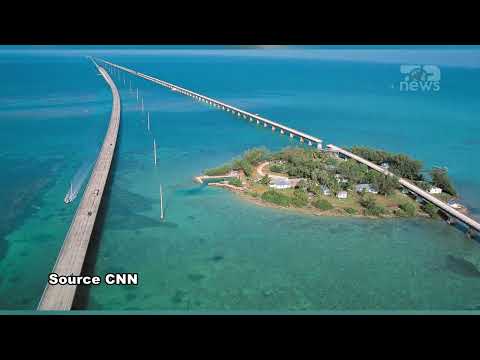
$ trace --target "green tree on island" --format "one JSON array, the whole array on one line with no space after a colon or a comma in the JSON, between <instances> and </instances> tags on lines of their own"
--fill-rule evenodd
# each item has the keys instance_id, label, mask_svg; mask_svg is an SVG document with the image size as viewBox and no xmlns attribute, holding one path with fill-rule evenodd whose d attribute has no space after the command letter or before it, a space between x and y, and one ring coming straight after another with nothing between
<instances>
[{"instance_id":1,"label":"green tree on island","mask_svg":"<svg viewBox=\"0 0 480 360\"><path fill-rule=\"evenodd\" d=\"M323 211L330 210L334 208L327 200L320 198L318 198L314 200L312 204L314 207Z\"/></svg>"},{"instance_id":2,"label":"green tree on island","mask_svg":"<svg viewBox=\"0 0 480 360\"><path fill-rule=\"evenodd\" d=\"M233 161L232 168L235 170L243 170L243 171L247 177L250 177L253 173L254 169L252 165L247 161L244 159L237 159Z\"/></svg>"},{"instance_id":3,"label":"green tree on island","mask_svg":"<svg viewBox=\"0 0 480 360\"><path fill-rule=\"evenodd\" d=\"M360 201L359 201L361 206L362 205L365 209L365 215L374 216L379 216L385 213L385 209L381 206L376 204L375 198L370 194L362 194Z\"/></svg>"},{"instance_id":4,"label":"green tree on island","mask_svg":"<svg viewBox=\"0 0 480 360\"><path fill-rule=\"evenodd\" d=\"M342 187L335 177L334 177L330 179L329 180L326 185L334 195L337 195L341 190L342 192Z\"/></svg>"},{"instance_id":5,"label":"green tree on island","mask_svg":"<svg viewBox=\"0 0 480 360\"><path fill-rule=\"evenodd\" d=\"M421 180L422 178L421 172L422 166L422 161L412 159L406 155L402 154L397 154L391 153L381 150L372 149L364 147L353 147L349 150L355 154L364 158L378 165L386 162L389 166L389 171L390 171L400 177L412 180Z\"/></svg>"},{"instance_id":6,"label":"green tree on island","mask_svg":"<svg viewBox=\"0 0 480 360\"><path fill-rule=\"evenodd\" d=\"M431 169L430 175L432 179L432 183L436 186L440 188L444 191L454 196L458 195L452 184L448 176L447 171L443 169L436 168L432 170Z\"/></svg>"},{"instance_id":7,"label":"green tree on island","mask_svg":"<svg viewBox=\"0 0 480 360\"><path fill-rule=\"evenodd\" d=\"M204 171L204 174L208 176L214 176L225 175L231 171L232 170L232 166L230 164L226 164L219 167L214 168L210 169Z\"/></svg>"},{"instance_id":8,"label":"green tree on island","mask_svg":"<svg viewBox=\"0 0 480 360\"><path fill-rule=\"evenodd\" d=\"M236 177L232 178L228 181L228 184L238 187L242 187L243 185L240 179Z\"/></svg>"},{"instance_id":9,"label":"green tree on island","mask_svg":"<svg viewBox=\"0 0 480 360\"><path fill-rule=\"evenodd\" d=\"M293 193L292 202L293 205L297 207L303 207L307 205L308 203L308 195L305 190L299 189L295 189Z\"/></svg>"},{"instance_id":10,"label":"green tree on island","mask_svg":"<svg viewBox=\"0 0 480 360\"><path fill-rule=\"evenodd\" d=\"M416 206L411 202L405 202L407 203L400 204L399 207L403 212L406 216L408 216L412 217L416 215Z\"/></svg>"},{"instance_id":11,"label":"green tree on island","mask_svg":"<svg viewBox=\"0 0 480 360\"><path fill-rule=\"evenodd\" d=\"M264 161L268 160L272 157L268 150L264 147L259 147L261 148L254 148L246 151L243 155L243 159L252 165L257 165Z\"/></svg>"},{"instance_id":12,"label":"green tree on island","mask_svg":"<svg viewBox=\"0 0 480 360\"><path fill-rule=\"evenodd\" d=\"M373 178L373 184L377 189L379 193L386 196L388 195L392 195L396 189L400 186L397 177L381 174L376 172Z\"/></svg>"},{"instance_id":13,"label":"green tree on island","mask_svg":"<svg viewBox=\"0 0 480 360\"><path fill-rule=\"evenodd\" d=\"M427 213L430 217L435 219L439 217L438 213L439 209L438 207L429 202L427 202L422 208L423 211Z\"/></svg>"},{"instance_id":14,"label":"green tree on island","mask_svg":"<svg viewBox=\"0 0 480 360\"><path fill-rule=\"evenodd\" d=\"M260 183L267 186L271 183L271 179L267 174L263 176L259 181L259 183Z\"/></svg>"}]
</instances>

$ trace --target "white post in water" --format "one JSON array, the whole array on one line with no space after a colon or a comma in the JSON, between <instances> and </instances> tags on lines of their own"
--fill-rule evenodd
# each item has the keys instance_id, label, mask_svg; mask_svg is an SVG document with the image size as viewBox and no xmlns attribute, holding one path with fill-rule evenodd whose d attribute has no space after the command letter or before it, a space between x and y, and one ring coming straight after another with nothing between
<instances>
[{"instance_id":1,"label":"white post in water","mask_svg":"<svg viewBox=\"0 0 480 360\"><path fill-rule=\"evenodd\" d=\"M137 89L137 103L138 101L138 87Z\"/></svg>"},{"instance_id":2,"label":"white post in water","mask_svg":"<svg viewBox=\"0 0 480 360\"><path fill-rule=\"evenodd\" d=\"M157 164L157 158L156 149L156 145L155 138L153 143L154 159L154 163L156 167Z\"/></svg>"},{"instance_id":3,"label":"white post in water","mask_svg":"<svg viewBox=\"0 0 480 360\"><path fill-rule=\"evenodd\" d=\"M131 80L129 80L129 92L133 91L132 90L131 84Z\"/></svg>"},{"instance_id":4,"label":"white post in water","mask_svg":"<svg viewBox=\"0 0 480 360\"><path fill-rule=\"evenodd\" d=\"M144 111L144 107L143 96L141 99L141 111L143 112Z\"/></svg>"},{"instance_id":5,"label":"white post in water","mask_svg":"<svg viewBox=\"0 0 480 360\"><path fill-rule=\"evenodd\" d=\"M160 219L163 220L164 216L163 209L163 196L162 187L160 183L160 211L161 211L160 215Z\"/></svg>"},{"instance_id":6,"label":"white post in water","mask_svg":"<svg viewBox=\"0 0 480 360\"><path fill-rule=\"evenodd\" d=\"M149 111L147 114L147 126L149 132L150 130L150 120Z\"/></svg>"}]
</instances>

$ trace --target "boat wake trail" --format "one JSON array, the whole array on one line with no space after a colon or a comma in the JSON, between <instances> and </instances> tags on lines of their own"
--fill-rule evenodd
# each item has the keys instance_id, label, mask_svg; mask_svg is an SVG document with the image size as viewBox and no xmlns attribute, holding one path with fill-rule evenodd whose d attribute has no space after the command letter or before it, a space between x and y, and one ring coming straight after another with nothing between
<instances>
[{"instance_id":1,"label":"boat wake trail","mask_svg":"<svg viewBox=\"0 0 480 360\"><path fill-rule=\"evenodd\" d=\"M77 171L71 181L69 190L65 196L64 202L68 204L74 200L77 196L82 186L89 174L92 166L92 161L85 161L82 165Z\"/></svg>"}]
</instances>

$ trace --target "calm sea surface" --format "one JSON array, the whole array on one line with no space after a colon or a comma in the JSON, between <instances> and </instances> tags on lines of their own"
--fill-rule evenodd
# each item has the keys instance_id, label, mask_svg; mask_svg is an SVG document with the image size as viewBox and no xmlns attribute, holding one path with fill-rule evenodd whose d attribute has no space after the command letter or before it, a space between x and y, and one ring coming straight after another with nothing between
<instances>
[{"instance_id":1,"label":"calm sea surface","mask_svg":"<svg viewBox=\"0 0 480 360\"><path fill-rule=\"evenodd\" d=\"M206 168L216 166L254 146L265 146L273 150L296 143L279 135L138 78L114 79L121 91L122 111L120 139L109 190L102 209L101 225L89 250L86 269L100 275L110 272L138 272L140 286L100 286L80 291L78 307L94 310L453 310L480 309L480 275L463 258L480 263L480 245L455 228L441 222L419 219L372 220L307 216L286 210L275 210L250 204L223 190L194 184L192 178ZM341 146L362 145L403 152L423 161L426 169L436 166L446 166L463 199L478 219L480 208L480 137L480 56L476 49L460 54L440 49L425 54L421 49L391 52L375 49L366 55L361 49L329 57L315 49L243 50L173 49L153 52L105 53L106 59L177 84L259 114ZM0 205L0 310L35 309L81 196L68 206L62 202L72 177L86 163L93 163L101 145L108 123L112 104L110 89L82 53L24 53L19 49L0 54ZM441 69L440 92L399 92L400 63L436 63ZM133 93L129 91L130 79L134 90L138 87L151 121L151 133L146 130L146 113L141 113ZM163 184L166 220L160 223L159 184ZM154 168L152 146L154 137L158 147L158 166ZM358 50L361 61L353 61Z\"/></svg>"}]
</instances>

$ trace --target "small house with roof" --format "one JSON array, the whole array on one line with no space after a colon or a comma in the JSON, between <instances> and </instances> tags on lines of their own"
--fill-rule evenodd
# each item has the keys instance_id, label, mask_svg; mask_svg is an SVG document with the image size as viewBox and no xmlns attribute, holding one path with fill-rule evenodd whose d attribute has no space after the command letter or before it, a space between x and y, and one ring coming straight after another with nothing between
<instances>
[{"instance_id":1,"label":"small house with roof","mask_svg":"<svg viewBox=\"0 0 480 360\"><path fill-rule=\"evenodd\" d=\"M379 165L385 170L389 170L390 166L387 162L384 162Z\"/></svg>"},{"instance_id":2,"label":"small house with roof","mask_svg":"<svg viewBox=\"0 0 480 360\"><path fill-rule=\"evenodd\" d=\"M360 193L365 191L366 192L374 194L378 194L378 191L374 188L372 184L358 184L356 185L355 186L355 191Z\"/></svg>"},{"instance_id":3,"label":"small house with roof","mask_svg":"<svg viewBox=\"0 0 480 360\"><path fill-rule=\"evenodd\" d=\"M438 187L432 186L429 190L428 192L431 194L438 194L442 193L442 189Z\"/></svg>"},{"instance_id":4,"label":"small house with roof","mask_svg":"<svg viewBox=\"0 0 480 360\"><path fill-rule=\"evenodd\" d=\"M345 199L349 196L348 195L347 191L341 191L337 193L337 198L341 199Z\"/></svg>"},{"instance_id":5,"label":"small house with roof","mask_svg":"<svg viewBox=\"0 0 480 360\"><path fill-rule=\"evenodd\" d=\"M291 182L286 178L272 178L271 182L269 186L272 188L277 189L285 189L293 187Z\"/></svg>"}]
</instances>

